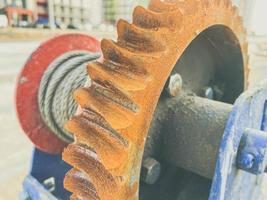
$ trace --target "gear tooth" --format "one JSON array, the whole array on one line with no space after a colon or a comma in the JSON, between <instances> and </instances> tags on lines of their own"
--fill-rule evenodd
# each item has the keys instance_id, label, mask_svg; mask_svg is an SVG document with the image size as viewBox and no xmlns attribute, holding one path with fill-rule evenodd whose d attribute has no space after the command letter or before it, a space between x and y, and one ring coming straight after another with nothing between
<instances>
[{"instance_id":1,"label":"gear tooth","mask_svg":"<svg viewBox=\"0 0 267 200\"><path fill-rule=\"evenodd\" d=\"M224 9L229 7L229 8L233 7L231 2L228 1L230 0L219 0L217 4L220 5L218 6L224 8Z\"/></svg>"},{"instance_id":2,"label":"gear tooth","mask_svg":"<svg viewBox=\"0 0 267 200\"><path fill-rule=\"evenodd\" d=\"M144 8L140 6L138 6L134 9L133 18L133 24L134 24L141 27L141 28L154 29L163 28L168 28L172 31L175 31L179 29L182 22L176 19L182 19L182 13L178 10L168 12L164 13L158 13Z\"/></svg>"},{"instance_id":3,"label":"gear tooth","mask_svg":"<svg viewBox=\"0 0 267 200\"><path fill-rule=\"evenodd\" d=\"M148 71L149 74L151 70L154 70L149 68L151 66L150 63L153 63L155 59L161 58L162 56L162 52L148 53L150 54L143 52L133 52L126 49L116 44L110 40L102 40L101 45L103 55L106 66L107 65L111 66L111 67L115 65L128 70L142 73Z\"/></svg>"},{"instance_id":4,"label":"gear tooth","mask_svg":"<svg viewBox=\"0 0 267 200\"><path fill-rule=\"evenodd\" d=\"M75 99L82 108L87 108L96 112L103 116L108 123L112 125L114 129L122 129L128 127L131 123L132 125L131 119L133 116L132 112L129 113L129 111L134 111L138 110L138 106L137 106L133 103L130 101L128 101L127 97L122 97L117 95L112 98L108 98L103 95L109 95L107 90L102 91L102 93L96 90L97 89L93 86L92 86L88 88L81 88L75 91L74 96ZM127 100L125 101L123 103L123 100ZM108 93L106 94L103 93Z\"/></svg>"},{"instance_id":5,"label":"gear tooth","mask_svg":"<svg viewBox=\"0 0 267 200\"><path fill-rule=\"evenodd\" d=\"M76 195L72 195L70 199L77 200L100 200L100 199L97 194L96 190L92 183L89 180L88 182L88 177L86 177L86 174L82 172L75 169L71 169L66 175L64 181L64 187Z\"/></svg>"},{"instance_id":6,"label":"gear tooth","mask_svg":"<svg viewBox=\"0 0 267 200\"><path fill-rule=\"evenodd\" d=\"M106 99L113 102L114 103L121 106L122 107L136 113L137 112L139 111L139 106L136 104L134 102L130 97L130 95L124 89L120 88L116 85L108 81L99 79L95 79L92 84L90 88L88 88L88 91L92 93L90 94L96 95L100 97L99 99Z\"/></svg>"},{"instance_id":7,"label":"gear tooth","mask_svg":"<svg viewBox=\"0 0 267 200\"><path fill-rule=\"evenodd\" d=\"M211 4L214 6L217 6L219 2L219 0L214 0L212 2L211 0Z\"/></svg>"},{"instance_id":8,"label":"gear tooth","mask_svg":"<svg viewBox=\"0 0 267 200\"><path fill-rule=\"evenodd\" d=\"M133 49L143 52L153 52L164 51L166 48L166 42L162 40L160 40L160 38L156 31L153 31L148 29L144 29L128 23L127 21L123 20L119 20L117 25L118 27L118 43L122 45L129 46Z\"/></svg>"},{"instance_id":9,"label":"gear tooth","mask_svg":"<svg viewBox=\"0 0 267 200\"><path fill-rule=\"evenodd\" d=\"M72 196L71 194L70 200L93 200L89 197L90 198L78 196L73 194Z\"/></svg>"},{"instance_id":10,"label":"gear tooth","mask_svg":"<svg viewBox=\"0 0 267 200\"><path fill-rule=\"evenodd\" d=\"M173 2L167 2L159 0L151 0L148 7L149 9L155 12L166 12L171 11L179 9L178 8L177 4Z\"/></svg>"},{"instance_id":11,"label":"gear tooth","mask_svg":"<svg viewBox=\"0 0 267 200\"><path fill-rule=\"evenodd\" d=\"M70 196L70 200L89 200L91 199L81 197L77 195L73 194Z\"/></svg>"},{"instance_id":12,"label":"gear tooth","mask_svg":"<svg viewBox=\"0 0 267 200\"><path fill-rule=\"evenodd\" d=\"M182 14L183 15L195 15L195 13L199 11L200 7L204 8L204 11L211 2L210 0L184 0L182 1L175 1L176 3L177 8Z\"/></svg>"},{"instance_id":13,"label":"gear tooth","mask_svg":"<svg viewBox=\"0 0 267 200\"><path fill-rule=\"evenodd\" d=\"M79 142L85 144L93 149L97 152L100 159L105 166L108 164L109 168L118 168L118 166L122 165L123 161L127 155L128 145L128 141L124 138L116 131L112 129L109 125L102 117L95 113L89 110L84 110L82 114L78 116L73 117L66 125L67 130L75 134L75 136Z\"/></svg>"},{"instance_id":14,"label":"gear tooth","mask_svg":"<svg viewBox=\"0 0 267 200\"><path fill-rule=\"evenodd\" d=\"M244 27L243 27L244 24L243 19L239 14L239 10L237 6L234 5L230 6L230 8L227 8L231 10L231 14L233 18L234 18L236 19L231 21L232 25L232 26L237 27L237 28L240 33L244 33L244 35L246 35L246 31ZM240 26L241 24L242 26Z\"/></svg>"},{"instance_id":15,"label":"gear tooth","mask_svg":"<svg viewBox=\"0 0 267 200\"><path fill-rule=\"evenodd\" d=\"M146 59L146 60L150 60L153 58L157 58L161 56L161 54L160 53L156 53L149 56L147 53L143 52L136 52L132 49L127 48L127 46L120 46L114 42L115 41L103 39L101 42L101 46L104 59L112 62L121 64L122 65L124 64L129 65L133 65L138 66L138 63L142 65L143 63L144 62L140 63L140 61Z\"/></svg>"},{"instance_id":16,"label":"gear tooth","mask_svg":"<svg viewBox=\"0 0 267 200\"><path fill-rule=\"evenodd\" d=\"M237 14L238 12L238 7L234 5L233 5L231 9L234 14Z\"/></svg>"},{"instance_id":17,"label":"gear tooth","mask_svg":"<svg viewBox=\"0 0 267 200\"><path fill-rule=\"evenodd\" d=\"M75 143L68 146L63 153L63 159L84 175L84 179L78 178L71 174L66 176L66 187L75 194L73 198L81 200L87 200L84 191L89 187L95 189L97 196L102 200L138 200L139 175L145 139L156 101L160 94L159 88L165 81L175 62L183 54L180 50L185 49L193 39L191 36L199 31L219 23L228 26L238 35L238 39L243 41L243 30L239 23L237 12L234 7L227 8L224 0L166 0L162 2L158 0L152 0L148 9L136 7L133 14L133 25L120 20L118 24L118 42L102 39L101 46L104 59L101 63L97 62L90 64L87 70L92 79L92 85L88 88L83 88L75 91L75 99L83 109L81 114L72 118L66 128L75 135ZM192 23L189 28L180 27L184 24ZM247 77L246 63L244 63L245 72ZM216 18L208 17L216 14ZM243 62L247 62L245 54ZM174 41L182 41L174 44ZM200 21L193 21L200 18ZM247 48L242 46L243 50Z\"/></svg>"},{"instance_id":18,"label":"gear tooth","mask_svg":"<svg viewBox=\"0 0 267 200\"><path fill-rule=\"evenodd\" d=\"M130 57L131 57L130 52L126 51L115 44L115 42L111 40L103 39L101 42L101 47L104 59L107 60L109 60L115 63L119 63L121 64L125 63L129 63Z\"/></svg>"},{"instance_id":19,"label":"gear tooth","mask_svg":"<svg viewBox=\"0 0 267 200\"><path fill-rule=\"evenodd\" d=\"M114 176L107 170L99 160L96 154L84 145L78 144L71 144L64 150L63 155L63 159L68 163L76 168L76 169L85 174L84 179L80 177L71 177L66 178L73 179L65 182L66 187L67 185L73 190L75 189L74 193L79 195L79 193L87 191L88 193L87 187L89 190L92 188L87 185L81 184L85 187L85 191L77 186L71 187L72 183L76 184L77 182L81 182L85 179L90 180L90 186L93 185L96 190L99 199L104 200L115 200L119 199L117 195L119 195L117 191L118 191L119 187L118 182Z\"/></svg>"},{"instance_id":20,"label":"gear tooth","mask_svg":"<svg viewBox=\"0 0 267 200\"><path fill-rule=\"evenodd\" d=\"M116 85L120 88L122 88L127 91L132 91L141 90L145 88L149 79L149 76L145 70L140 69L130 66L125 66L117 65L114 63L106 61L104 64L98 62L90 63L87 67L88 74L90 74L91 79L96 80L108 80L113 84L111 85Z\"/></svg>"},{"instance_id":21,"label":"gear tooth","mask_svg":"<svg viewBox=\"0 0 267 200\"><path fill-rule=\"evenodd\" d=\"M204 9L210 6L213 2L209 0L202 0L201 4ZM197 2L200 2L196 0L194 0Z\"/></svg>"},{"instance_id":22,"label":"gear tooth","mask_svg":"<svg viewBox=\"0 0 267 200\"><path fill-rule=\"evenodd\" d=\"M77 196L77 195L72 194L70 197L70 200L82 200L82 198Z\"/></svg>"},{"instance_id":23,"label":"gear tooth","mask_svg":"<svg viewBox=\"0 0 267 200\"><path fill-rule=\"evenodd\" d=\"M225 0L226 7L229 8L230 8L232 4L230 0Z\"/></svg>"},{"instance_id":24,"label":"gear tooth","mask_svg":"<svg viewBox=\"0 0 267 200\"><path fill-rule=\"evenodd\" d=\"M245 41L242 46L242 47L244 51L244 52L248 52L248 43L249 42Z\"/></svg>"},{"instance_id":25,"label":"gear tooth","mask_svg":"<svg viewBox=\"0 0 267 200\"><path fill-rule=\"evenodd\" d=\"M220 5L218 6L223 7L229 8L232 7L232 2L229 0L215 0L216 5Z\"/></svg>"}]
</instances>

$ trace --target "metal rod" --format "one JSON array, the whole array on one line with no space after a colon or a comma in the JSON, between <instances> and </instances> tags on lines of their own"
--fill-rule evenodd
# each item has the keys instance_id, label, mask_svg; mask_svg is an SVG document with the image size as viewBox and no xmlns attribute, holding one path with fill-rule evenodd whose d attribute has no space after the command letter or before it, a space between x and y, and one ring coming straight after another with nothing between
<instances>
[{"instance_id":1,"label":"metal rod","mask_svg":"<svg viewBox=\"0 0 267 200\"><path fill-rule=\"evenodd\" d=\"M160 100L158 104L157 111L151 126L150 136L154 138L159 133L154 133L156 130L161 132L160 141L160 153L162 158L175 166L180 167L208 178L212 178L213 176L221 139L230 113L232 109L232 105L220 102L198 97L194 95L181 94L173 98L165 98ZM146 147L145 156L151 149L151 143L152 139L149 138L147 143L149 143ZM158 143L154 139L152 145ZM160 126L157 124L160 120ZM158 129L154 127L159 127Z\"/></svg>"}]
</instances>

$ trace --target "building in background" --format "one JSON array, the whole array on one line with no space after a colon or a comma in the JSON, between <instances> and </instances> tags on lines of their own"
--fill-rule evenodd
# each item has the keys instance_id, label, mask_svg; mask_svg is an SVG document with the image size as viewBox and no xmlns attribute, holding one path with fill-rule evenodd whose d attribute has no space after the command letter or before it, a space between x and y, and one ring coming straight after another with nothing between
<instances>
[{"instance_id":1,"label":"building in background","mask_svg":"<svg viewBox=\"0 0 267 200\"><path fill-rule=\"evenodd\" d=\"M28 1L26 0L0 0L0 11L2 15L5 14L8 20L8 25L11 26L28 26L32 25L35 21L34 13L33 9L27 9L28 3Z\"/></svg>"},{"instance_id":2,"label":"building in background","mask_svg":"<svg viewBox=\"0 0 267 200\"><path fill-rule=\"evenodd\" d=\"M90 29L96 27L103 29L115 24L118 18L123 18L127 20L131 20L132 11L135 5L146 5L149 0L0 0L0 8L6 7L27 9L32 11L35 20L35 24L39 26L49 26L52 28L58 27L59 28L67 28ZM16 20L18 19L12 19L12 21Z\"/></svg>"},{"instance_id":3,"label":"building in background","mask_svg":"<svg viewBox=\"0 0 267 200\"><path fill-rule=\"evenodd\" d=\"M131 21L133 8L137 5L147 6L150 0L0 0L0 10L2 7L2 14L5 13L8 17L9 26L41 26L55 28L73 28L89 30L93 28L99 28L103 30L114 30L114 26L119 18L122 18L128 21ZM244 24L248 31L249 32L254 32L263 34L267 34L267 26L263 26L259 21L263 21L261 19L267 18L267 14L265 11L267 7L267 1L263 0L232 0L234 4L239 7L240 13L244 20ZM3 8L6 8L9 7L8 11L3 12Z\"/></svg>"},{"instance_id":4,"label":"building in background","mask_svg":"<svg viewBox=\"0 0 267 200\"><path fill-rule=\"evenodd\" d=\"M131 20L132 12L133 8L137 5L147 5L149 0L41 0L47 2L48 6L46 6L47 10L47 17L50 25L56 24L58 27L63 28L69 27L70 28L89 29L94 27L98 27L102 29L110 29L110 25L115 25L118 18L123 18L127 20Z\"/></svg>"},{"instance_id":5,"label":"building in background","mask_svg":"<svg viewBox=\"0 0 267 200\"><path fill-rule=\"evenodd\" d=\"M111 23L115 24L114 23L118 20L116 19L122 18L128 21L131 21L132 16L132 12L135 6L139 5L146 6L148 5L149 0L103 0L103 4L104 4L103 8L104 10L104 14L103 19L104 17L104 22Z\"/></svg>"},{"instance_id":6,"label":"building in background","mask_svg":"<svg viewBox=\"0 0 267 200\"><path fill-rule=\"evenodd\" d=\"M49 20L48 3L46 0L36 0L35 2L34 9L37 21L36 20L37 24L48 24Z\"/></svg>"}]
</instances>

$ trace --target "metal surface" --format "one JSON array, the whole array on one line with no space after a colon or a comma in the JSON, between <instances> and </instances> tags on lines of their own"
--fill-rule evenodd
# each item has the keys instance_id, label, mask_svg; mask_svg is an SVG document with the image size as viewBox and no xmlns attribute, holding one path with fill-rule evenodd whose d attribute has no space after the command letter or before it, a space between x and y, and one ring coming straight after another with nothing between
<instances>
[{"instance_id":1,"label":"metal surface","mask_svg":"<svg viewBox=\"0 0 267 200\"><path fill-rule=\"evenodd\" d=\"M203 92L202 96L208 99L213 100L215 95L214 96L214 92L212 88L211 87L207 87L202 89L204 90L201 92Z\"/></svg>"},{"instance_id":2,"label":"metal surface","mask_svg":"<svg viewBox=\"0 0 267 200\"><path fill-rule=\"evenodd\" d=\"M181 93L182 87L182 82L183 84L182 77L178 74L177 73L172 75L171 75L167 83L167 89L166 87L167 92L170 97L173 97L179 94L180 91Z\"/></svg>"},{"instance_id":3,"label":"metal surface","mask_svg":"<svg viewBox=\"0 0 267 200\"><path fill-rule=\"evenodd\" d=\"M26 177L23 183L23 189L24 189L23 193L21 193L19 200L58 200L55 196L51 194L48 190L33 177L29 175L29 176Z\"/></svg>"},{"instance_id":4,"label":"metal surface","mask_svg":"<svg viewBox=\"0 0 267 200\"><path fill-rule=\"evenodd\" d=\"M49 65L51 63L57 58L68 51L82 50L92 52L100 52L99 42L90 36L79 34L68 34L66 35L58 36L42 44L29 58L17 79L16 98L16 104L17 114L21 125L24 131L37 148L49 153L60 153L67 144L50 131L43 121L39 110L38 101L38 91L41 79L45 71Z\"/></svg>"},{"instance_id":5,"label":"metal surface","mask_svg":"<svg viewBox=\"0 0 267 200\"><path fill-rule=\"evenodd\" d=\"M162 165L162 171L160 179L152 187L141 183L140 190L140 200L152 199L163 200L192 200L196 199L200 200L204 200L208 199L211 185L211 179L214 174L218 151L226 123L232 108L232 105L199 97L191 93L186 93L183 91L178 96L171 98L164 95L160 99L153 117L145 147L144 158L152 156L159 160Z\"/></svg>"},{"instance_id":6,"label":"metal surface","mask_svg":"<svg viewBox=\"0 0 267 200\"><path fill-rule=\"evenodd\" d=\"M71 167L63 161L62 162L61 156L57 155L51 155L41 151L37 149L34 149L32 159L32 163L29 175L25 179L23 183L23 193L25 194L20 197L28 198L27 197L33 200L48 200L63 199L61 200L69 199L70 193L63 188L63 179L65 175L70 169ZM54 180L53 191L50 191L47 182L50 178Z\"/></svg>"},{"instance_id":7,"label":"metal surface","mask_svg":"<svg viewBox=\"0 0 267 200\"><path fill-rule=\"evenodd\" d=\"M258 199L262 199L261 187L263 179L262 175L257 176L252 173L257 173L264 170L264 166L266 166L266 161L261 158L265 158L266 144L266 132L261 132L255 136L255 130L260 131L265 123L266 104L267 94L267 83L265 82L256 88L248 91L241 95L235 103L224 132L220 146L216 167L209 199L212 200L231 200L240 199L245 200ZM237 168L237 162L240 168L240 160L237 160L237 155L241 156L244 151L255 156L255 163L253 163L251 169L241 170ZM250 171L249 173L245 171Z\"/></svg>"},{"instance_id":8,"label":"metal surface","mask_svg":"<svg viewBox=\"0 0 267 200\"><path fill-rule=\"evenodd\" d=\"M159 179L161 171L161 164L156 160L152 158L148 157L149 158L145 158L142 163L141 178L141 180L147 184L151 185L157 183L155 182Z\"/></svg>"},{"instance_id":9,"label":"metal surface","mask_svg":"<svg viewBox=\"0 0 267 200\"><path fill-rule=\"evenodd\" d=\"M187 47L176 63L173 72L179 73L183 80L183 89L193 92L199 96L224 102L233 104L236 99L244 90L247 84L246 74L248 69L244 68L245 62L245 55L243 55L239 45L239 39L235 33L226 26L222 25L215 25L210 27L209 27L197 35Z\"/></svg>"},{"instance_id":10,"label":"metal surface","mask_svg":"<svg viewBox=\"0 0 267 200\"><path fill-rule=\"evenodd\" d=\"M118 41L103 40L101 45L104 58L103 62L96 62L89 65L88 71L93 83L90 87L80 89L75 92L75 98L83 109L82 113L68 122L67 127L76 137L75 143L68 146L63 153L63 159L74 167L73 172L67 174L65 181L65 187L73 193L73 198L87 198L95 199L95 192L100 200L134 200L139 198L139 182L142 158L148 130L155 109L162 90L177 61L182 55L184 51L198 35L213 27L219 32L226 33L228 37L224 34L215 35L212 30L208 37L211 41L222 41L226 50L230 48L239 55L233 75L237 73L244 73L244 78L235 83L235 77L229 75L226 87L230 93L225 93L225 102L231 102L240 94L248 73L246 52L248 47L245 38L245 32L235 8L231 6L230 1L197 1L193 0L183 1L168 1L152 0L148 9L140 7L135 8L133 15L133 23L129 24L121 19L118 23ZM226 58L225 68L232 67L235 62ZM76 174L77 170L87 179L82 182ZM219 51L220 59L228 55L233 58L230 54L223 54ZM196 71L193 77L202 77ZM220 37L222 39L216 40L212 37ZM178 72L182 77L186 85L183 74Z\"/></svg>"},{"instance_id":11,"label":"metal surface","mask_svg":"<svg viewBox=\"0 0 267 200\"><path fill-rule=\"evenodd\" d=\"M176 98L167 99L163 99L158 103L165 107L167 111L166 118L162 127L160 136L162 141L162 144L159 151L161 152L161 158L174 165L208 178L212 179L214 172L221 139L230 113L232 109L232 105L220 102L213 101L188 94L182 94Z\"/></svg>"},{"instance_id":12,"label":"metal surface","mask_svg":"<svg viewBox=\"0 0 267 200\"><path fill-rule=\"evenodd\" d=\"M254 129L245 129L239 145L237 159L237 167L243 170L253 174L258 175L262 174L266 171L267 163L267 133L264 131L262 131Z\"/></svg>"}]
</instances>

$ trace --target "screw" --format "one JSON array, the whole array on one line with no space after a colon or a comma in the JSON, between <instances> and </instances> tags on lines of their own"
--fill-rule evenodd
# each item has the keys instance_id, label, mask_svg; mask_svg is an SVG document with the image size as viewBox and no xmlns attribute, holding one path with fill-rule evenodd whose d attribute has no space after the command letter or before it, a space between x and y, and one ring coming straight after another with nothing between
<instances>
[{"instance_id":1,"label":"screw","mask_svg":"<svg viewBox=\"0 0 267 200\"><path fill-rule=\"evenodd\" d=\"M147 184L152 185L157 181L160 176L161 172L161 164L156 160L150 157L149 157L145 159L144 160L142 164L141 176L141 180Z\"/></svg>"},{"instance_id":2,"label":"screw","mask_svg":"<svg viewBox=\"0 0 267 200\"><path fill-rule=\"evenodd\" d=\"M49 178L45 180L44 180L43 184L46 189L50 192L54 192L56 188L55 187L55 178L53 177L51 177Z\"/></svg>"},{"instance_id":3,"label":"screw","mask_svg":"<svg viewBox=\"0 0 267 200\"><path fill-rule=\"evenodd\" d=\"M266 132L260 130L248 128L247 127L244 131L239 144L237 156L237 168L256 175L262 174L266 172L267 160L267 139Z\"/></svg>"},{"instance_id":4,"label":"screw","mask_svg":"<svg viewBox=\"0 0 267 200\"><path fill-rule=\"evenodd\" d=\"M249 153L246 153L242 155L238 160L238 164L240 167L241 165L243 169L251 169L253 165L254 157L253 155Z\"/></svg>"},{"instance_id":5,"label":"screw","mask_svg":"<svg viewBox=\"0 0 267 200\"><path fill-rule=\"evenodd\" d=\"M182 87L182 77L177 73L172 75L171 75L169 79L169 83L167 89L167 91L170 97L174 97L177 96L180 91L181 91Z\"/></svg>"},{"instance_id":6,"label":"screw","mask_svg":"<svg viewBox=\"0 0 267 200\"><path fill-rule=\"evenodd\" d=\"M203 90L203 95L202 96L208 99L209 99L213 100L214 98L214 92L212 87L205 87Z\"/></svg>"}]
</instances>

